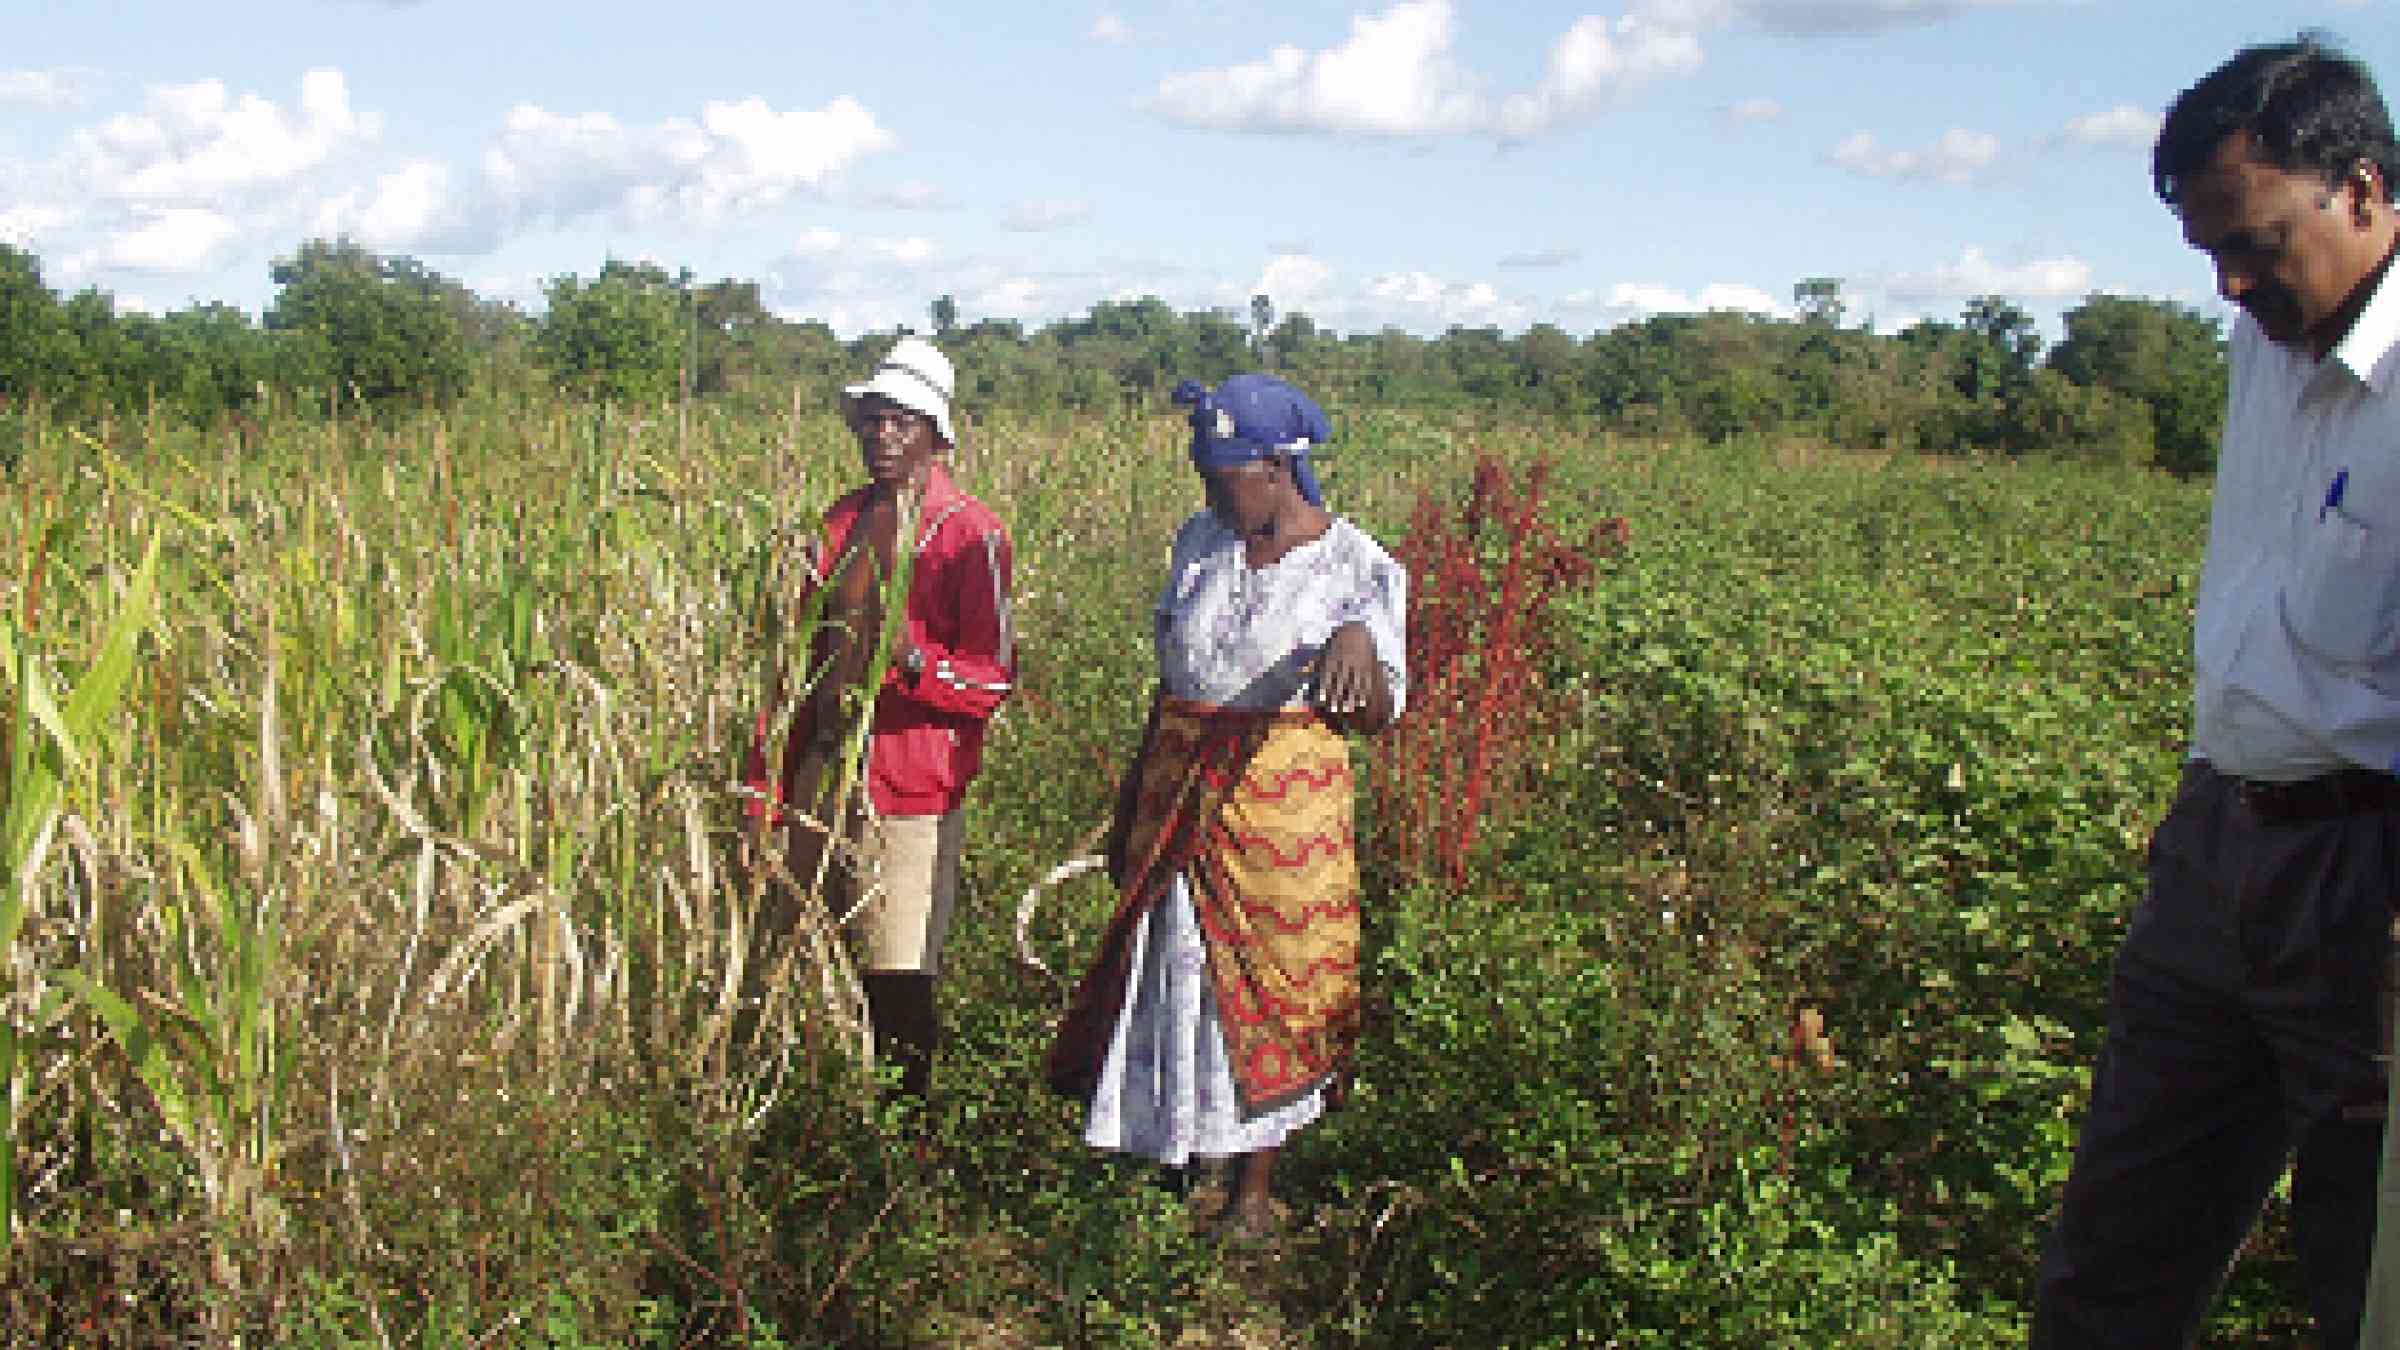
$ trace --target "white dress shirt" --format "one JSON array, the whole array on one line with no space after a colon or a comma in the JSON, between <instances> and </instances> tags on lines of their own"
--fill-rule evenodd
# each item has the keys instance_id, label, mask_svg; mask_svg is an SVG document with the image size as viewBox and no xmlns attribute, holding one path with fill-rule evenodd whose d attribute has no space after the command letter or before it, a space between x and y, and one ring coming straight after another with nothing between
<instances>
[{"instance_id":1,"label":"white dress shirt","mask_svg":"<svg viewBox=\"0 0 2400 1350\"><path fill-rule=\"evenodd\" d=\"M2400 283L2386 276L2342 341L2323 360L2268 340L2246 313L2237 319L2230 338L2231 389L2196 617L2194 752L2231 776L2288 782L2356 766L2400 773L2400 397Z\"/></svg>"}]
</instances>

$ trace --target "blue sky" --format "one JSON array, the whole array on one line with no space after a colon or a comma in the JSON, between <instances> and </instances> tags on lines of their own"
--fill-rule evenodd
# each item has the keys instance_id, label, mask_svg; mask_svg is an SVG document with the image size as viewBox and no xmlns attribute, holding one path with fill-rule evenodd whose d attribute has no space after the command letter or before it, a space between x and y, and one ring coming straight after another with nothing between
<instances>
[{"instance_id":1,"label":"blue sky","mask_svg":"<svg viewBox=\"0 0 2400 1350\"><path fill-rule=\"evenodd\" d=\"M346 233L380 250L413 254L484 292L538 307L544 280L624 257L761 281L770 307L854 333L923 321L932 297L953 293L963 316L1049 322L1108 299L1154 293L1179 308L1242 306L1258 290L1341 331L1549 322L1581 334L1651 313L1725 307L1784 313L1800 277L1842 276L1856 317L1888 329L2000 292L2047 319L2096 290L2212 303L2207 272L2150 194L2144 166L2158 108L2240 45L2328 28L2400 92L2400 20L2388 0L1606 0L1601 4L1221 0L1027 7L936 1L683 5L435 0L272 0L240 6L9 0L0 57L0 238L39 252L53 287L102 286L130 307L268 303L270 262L313 234Z\"/></svg>"}]
</instances>

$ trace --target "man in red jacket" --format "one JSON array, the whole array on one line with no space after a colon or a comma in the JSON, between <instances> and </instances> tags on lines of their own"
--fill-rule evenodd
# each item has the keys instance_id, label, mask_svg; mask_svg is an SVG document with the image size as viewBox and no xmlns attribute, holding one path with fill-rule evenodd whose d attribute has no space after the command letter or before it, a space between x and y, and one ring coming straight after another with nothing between
<instances>
[{"instance_id":1,"label":"man in red jacket","mask_svg":"<svg viewBox=\"0 0 2400 1350\"><path fill-rule=\"evenodd\" d=\"M885 624L884 599L900 571L907 573L907 598L882 681L874 693L864 776L866 807L851 827L855 867L833 868L833 899L851 918L879 1052L900 1065L902 1092L924 1098L939 1030L934 985L958 887L964 796L981 763L986 723L1014 684L1015 654L1009 606L1012 545L997 514L956 486L941 457L955 443L949 404L955 381L950 361L930 342L907 336L893 345L870 379L843 389L844 413L858 441L869 481L827 510L820 544L818 582L830 589L811 666L819 673L787 746L780 800L814 800L821 785L809 781L831 763L854 726L847 714ZM811 880L817 841L798 826L791 846L802 883Z\"/></svg>"}]
</instances>

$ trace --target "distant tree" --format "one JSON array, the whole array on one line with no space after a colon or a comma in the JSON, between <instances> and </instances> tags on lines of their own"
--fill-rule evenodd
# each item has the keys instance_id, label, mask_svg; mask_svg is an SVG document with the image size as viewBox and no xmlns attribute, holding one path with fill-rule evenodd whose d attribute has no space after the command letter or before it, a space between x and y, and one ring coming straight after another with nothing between
<instances>
[{"instance_id":1,"label":"distant tree","mask_svg":"<svg viewBox=\"0 0 2400 1350\"><path fill-rule=\"evenodd\" d=\"M676 394L684 347L683 294L675 278L653 265L610 260L590 283L572 275L555 278L546 291L547 309L540 326L536 350L558 381L588 396L630 403L660 403Z\"/></svg>"},{"instance_id":2,"label":"distant tree","mask_svg":"<svg viewBox=\"0 0 2400 1350\"><path fill-rule=\"evenodd\" d=\"M2186 306L2169 301L2095 294L2064 316L2065 337L2050 354L2049 366L2079 385L2109 389L2147 406L2152 418L2158 466L2181 474L2203 473L2214 467L2227 389L2227 363L2218 322Z\"/></svg>"},{"instance_id":3,"label":"distant tree","mask_svg":"<svg viewBox=\"0 0 2400 1350\"><path fill-rule=\"evenodd\" d=\"M75 340L66 323L57 296L45 286L37 256L0 243L0 393L15 401L30 395L53 396L73 376Z\"/></svg>"},{"instance_id":4,"label":"distant tree","mask_svg":"<svg viewBox=\"0 0 2400 1350\"><path fill-rule=\"evenodd\" d=\"M1287 376L1312 348L1322 345L1323 339L1315 322L1306 314L1295 311L1283 316L1268 336L1267 345L1274 365L1287 371Z\"/></svg>"},{"instance_id":5,"label":"distant tree","mask_svg":"<svg viewBox=\"0 0 2400 1350\"><path fill-rule=\"evenodd\" d=\"M1688 315L1658 315L1593 335L1586 347L1585 391L1598 410L1637 434L1664 435L1687 429L1684 420L1688 383L1695 374L1678 358L1677 347L1695 319Z\"/></svg>"},{"instance_id":6,"label":"distant tree","mask_svg":"<svg viewBox=\"0 0 2400 1350\"><path fill-rule=\"evenodd\" d=\"M1268 356L1255 333L1245 329L1238 317L1223 311L1200 311L1183 316L1165 378L1148 392L1162 395L1186 375L1214 382L1265 363Z\"/></svg>"},{"instance_id":7,"label":"distant tree","mask_svg":"<svg viewBox=\"0 0 2400 1350\"><path fill-rule=\"evenodd\" d=\"M1582 412L1585 402L1582 378L1583 352L1574 338L1552 324L1535 324L1514 341L1523 386L1531 402L1549 412Z\"/></svg>"},{"instance_id":8,"label":"distant tree","mask_svg":"<svg viewBox=\"0 0 2400 1350\"><path fill-rule=\"evenodd\" d=\"M1212 381L1237 369L1246 352L1223 371L1203 367L1198 349L1215 349L1228 334L1237 353L1246 345L1240 325L1221 316L1181 316L1157 296L1145 296L1130 300L1095 303L1088 317L1052 326L1062 359L1075 368L1096 368L1115 389L1099 403L1078 402L1078 406L1109 407L1129 393L1145 397L1162 394L1183 377ZM1077 376L1073 382L1076 400L1099 398L1102 382ZM1202 340L1197 330L1212 327L1219 336Z\"/></svg>"},{"instance_id":9,"label":"distant tree","mask_svg":"<svg viewBox=\"0 0 2400 1350\"><path fill-rule=\"evenodd\" d=\"M193 423L208 423L255 401L259 388L275 380L273 340L236 307L210 302L161 316L153 328L162 353L158 392Z\"/></svg>"},{"instance_id":10,"label":"distant tree","mask_svg":"<svg viewBox=\"0 0 2400 1350\"><path fill-rule=\"evenodd\" d=\"M2139 401L2098 385L2078 385L2051 367L2036 370L2013 405L2015 437L2023 450L2049 455L2131 465L2150 463L2155 452L2151 414Z\"/></svg>"},{"instance_id":11,"label":"distant tree","mask_svg":"<svg viewBox=\"0 0 2400 1350\"><path fill-rule=\"evenodd\" d=\"M1794 305L1804 323L1830 328L1839 327L1846 311L1846 303L1843 296L1843 278L1821 276L1805 278L1793 286Z\"/></svg>"},{"instance_id":12,"label":"distant tree","mask_svg":"<svg viewBox=\"0 0 2400 1350\"><path fill-rule=\"evenodd\" d=\"M695 389L699 394L716 394L739 388L765 375L774 355L773 335L783 326L764 306L757 283L726 278L688 292L697 347Z\"/></svg>"},{"instance_id":13,"label":"distant tree","mask_svg":"<svg viewBox=\"0 0 2400 1350\"><path fill-rule=\"evenodd\" d=\"M1253 350L1263 355L1267 348L1267 338L1274 328L1275 316L1275 307L1270 297L1264 293L1256 293L1250 298L1249 312L1251 343Z\"/></svg>"},{"instance_id":14,"label":"distant tree","mask_svg":"<svg viewBox=\"0 0 2400 1350\"><path fill-rule=\"evenodd\" d=\"M937 297L930 306L930 316L935 333L939 337L948 337L958 324L958 308L954 297L946 293Z\"/></svg>"},{"instance_id":15,"label":"distant tree","mask_svg":"<svg viewBox=\"0 0 2400 1350\"><path fill-rule=\"evenodd\" d=\"M347 240L311 239L291 258L275 261L269 273L280 289L265 318L268 329L293 334L302 346L288 373L298 383L333 386L370 402L417 398L445 404L465 392L471 364L451 284L410 259L384 259Z\"/></svg>"},{"instance_id":16,"label":"distant tree","mask_svg":"<svg viewBox=\"0 0 2400 1350\"><path fill-rule=\"evenodd\" d=\"M1962 313L1961 324L1966 331L1988 342L2006 357L2017 378L2029 376L2040 354L2042 342L2036 323L2026 311L2003 297L1989 294L1971 298Z\"/></svg>"},{"instance_id":17,"label":"distant tree","mask_svg":"<svg viewBox=\"0 0 2400 1350\"><path fill-rule=\"evenodd\" d=\"M1924 448L1942 450L2003 449L2025 448L2012 403L2022 394L2030 378L2032 354L2038 350L2039 338L2029 314L1999 296L1978 296L1965 305L1959 324L1922 320L1899 335L1905 368L1926 394L1915 439Z\"/></svg>"},{"instance_id":18,"label":"distant tree","mask_svg":"<svg viewBox=\"0 0 2400 1350\"><path fill-rule=\"evenodd\" d=\"M112 410L132 413L144 408L151 373L147 350L134 336L135 323L145 322L137 315L132 322L121 321L110 293L89 286L63 301L61 315L73 341L72 380L54 396L54 405L70 415L90 419Z\"/></svg>"},{"instance_id":19,"label":"distant tree","mask_svg":"<svg viewBox=\"0 0 2400 1350\"><path fill-rule=\"evenodd\" d=\"M1478 398L1496 400L1510 397L1524 386L1526 374L1507 340L1496 326L1467 327L1462 325L1449 328L1437 346L1441 362L1448 367L1452 388Z\"/></svg>"}]
</instances>

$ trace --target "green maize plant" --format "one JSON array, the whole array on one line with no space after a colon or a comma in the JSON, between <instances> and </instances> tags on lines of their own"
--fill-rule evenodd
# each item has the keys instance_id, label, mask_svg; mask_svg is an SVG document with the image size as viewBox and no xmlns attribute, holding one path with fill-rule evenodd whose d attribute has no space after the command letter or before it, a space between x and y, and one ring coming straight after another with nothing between
<instances>
[{"instance_id":1,"label":"green maize plant","mask_svg":"<svg viewBox=\"0 0 2400 1350\"><path fill-rule=\"evenodd\" d=\"M743 1063L758 1071L734 1080L746 1085L743 1115L754 1120L769 1105L788 1068L792 1028L807 1021L798 999L798 972L810 969L818 978L818 1008L856 1045L857 1063L872 1068L872 1042L861 983L839 931L850 915L831 914L825 903L834 864L848 844L844 822L866 808L864 783L874 704L905 628L907 595L913 582L916 548L897 548L891 574L874 577L879 621L872 631L843 634L844 640L866 643L855 682L842 689L837 715L843 730L838 749L824 765L811 767L820 787L808 803L785 803L793 845L787 852L768 830L748 841L755 853L743 927L784 941L759 955L768 965L746 982L740 971L729 972L725 994L695 1052L694 1069ZM761 730L769 782L784 782L784 753L793 712L835 674L830 661L815 665L817 640L828 626L850 622L828 612L829 584L809 587L787 627L775 587L761 610L769 661L761 682L772 714ZM911 493L901 499L897 538L912 545L920 522L919 504ZM738 1016L746 1003L756 1005L757 1017ZM735 942L737 954L756 943Z\"/></svg>"},{"instance_id":2,"label":"green maize plant","mask_svg":"<svg viewBox=\"0 0 2400 1350\"><path fill-rule=\"evenodd\" d=\"M96 654L62 704L52 692L37 633L14 618L0 615L0 669L9 681L6 723L0 726L0 792L0 962L0 1083L6 1090L0 1105L0 1253L4 1253L15 1228L18 1124L27 1086L29 1040L55 1021L60 999L19 942L35 903L37 883L47 861L71 790L86 779L106 726L122 700L134 670L140 637L152 623L159 544L153 535L106 626Z\"/></svg>"},{"instance_id":3,"label":"green maize plant","mask_svg":"<svg viewBox=\"0 0 2400 1350\"><path fill-rule=\"evenodd\" d=\"M238 1295L244 1287L243 1258L267 1259L282 1243L287 1225L272 1186L284 1148L284 1116L298 1059L283 1014L287 978L285 914L291 894L311 881L300 859L327 853L322 841L295 838L310 828L287 812L280 715L281 645L272 619L265 625L251 804L227 797L233 827L191 839L180 822L189 817L170 794L154 848L166 864L136 925L156 937L156 972L131 959L57 973L56 981L94 1014L158 1109L160 1119L198 1176L209 1223L211 1274L219 1289ZM338 821L321 812L313 833L338 829Z\"/></svg>"},{"instance_id":4,"label":"green maize plant","mask_svg":"<svg viewBox=\"0 0 2400 1350\"><path fill-rule=\"evenodd\" d=\"M241 1254L270 1252L284 1237L283 1212L270 1187L283 1149L283 1111L297 1062L276 1013L285 942L282 908L272 891L253 891L231 872L220 878L199 849L181 838L165 841L178 883L160 905L173 977L173 998L144 990L139 1004L75 970L56 977L98 1016L157 1105L162 1119L197 1170L212 1222L212 1269L219 1286L234 1294L243 1288Z\"/></svg>"}]
</instances>

